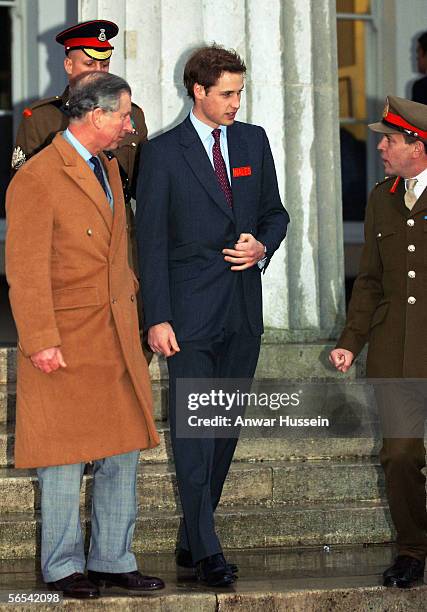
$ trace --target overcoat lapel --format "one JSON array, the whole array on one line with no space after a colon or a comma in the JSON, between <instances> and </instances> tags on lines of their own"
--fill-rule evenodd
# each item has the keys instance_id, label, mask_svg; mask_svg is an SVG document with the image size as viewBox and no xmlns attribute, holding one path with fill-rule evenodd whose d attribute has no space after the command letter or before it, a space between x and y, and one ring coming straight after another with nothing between
<instances>
[{"instance_id":1,"label":"overcoat lapel","mask_svg":"<svg viewBox=\"0 0 427 612\"><path fill-rule=\"evenodd\" d=\"M120 243L120 240L125 229L126 220L123 193L117 159L113 158L110 161L104 154L100 154L101 160L107 172L108 178L114 201L114 211L112 229L112 234L110 246L110 257L112 259Z\"/></svg>"},{"instance_id":2,"label":"overcoat lapel","mask_svg":"<svg viewBox=\"0 0 427 612\"><path fill-rule=\"evenodd\" d=\"M215 203L234 223L233 213L228 205L225 196L220 187L211 163L208 157L201 141L189 118L187 118L181 125L181 144L184 148L184 157L194 174L196 178L201 184Z\"/></svg>"},{"instance_id":3,"label":"overcoat lapel","mask_svg":"<svg viewBox=\"0 0 427 612\"><path fill-rule=\"evenodd\" d=\"M104 220L110 232L112 231L113 219L113 215L105 194L100 184L91 170L88 165L74 148L59 133L55 137L52 144L54 145L64 160L64 171L86 195L93 203L96 207Z\"/></svg>"}]
</instances>

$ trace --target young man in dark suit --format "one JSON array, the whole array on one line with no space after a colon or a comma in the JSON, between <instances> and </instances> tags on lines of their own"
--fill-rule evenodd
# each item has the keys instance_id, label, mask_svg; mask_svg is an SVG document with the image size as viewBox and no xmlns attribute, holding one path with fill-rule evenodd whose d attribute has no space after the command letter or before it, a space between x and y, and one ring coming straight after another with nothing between
<instances>
[{"instance_id":1,"label":"young man in dark suit","mask_svg":"<svg viewBox=\"0 0 427 612\"><path fill-rule=\"evenodd\" d=\"M184 70L184 83L194 103L191 113L180 125L143 146L137 192L137 232L146 326L151 348L167 357L170 382L170 411L171 433L179 491L184 515L176 557L178 565L197 566L198 577L207 585L226 586L233 583L237 567L226 563L215 529L214 516L238 439L189 439L176 436L176 420L183 407L176 404L176 379L181 378L252 378L256 368L263 329L262 314L261 271L265 271L272 256L284 238L289 218L280 200L274 164L267 137L262 127L235 122L244 84L245 64L235 52L214 45L196 50L189 59Z\"/></svg>"}]
</instances>

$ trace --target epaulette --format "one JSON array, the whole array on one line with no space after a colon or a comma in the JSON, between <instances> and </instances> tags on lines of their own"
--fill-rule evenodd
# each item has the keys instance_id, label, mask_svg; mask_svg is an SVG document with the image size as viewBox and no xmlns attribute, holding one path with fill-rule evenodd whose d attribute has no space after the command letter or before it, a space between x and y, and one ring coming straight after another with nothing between
<instances>
[{"instance_id":1,"label":"epaulette","mask_svg":"<svg viewBox=\"0 0 427 612\"><path fill-rule=\"evenodd\" d=\"M374 189L375 189L379 186L384 184L390 181L396 181L396 179L400 177L392 176L387 176L382 180L375 183Z\"/></svg>"},{"instance_id":2,"label":"epaulette","mask_svg":"<svg viewBox=\"0 0 427 612\"><path fill-rule=\"evenodd\" d=\"M36 101L29 106L23 110L22 114L24 118L28 118L32 116L34 110L41 108L48 105L53 105L60 109L63 103L61 96L54 96L49 98L43 99Z\"/></svg>"}]
</instances>

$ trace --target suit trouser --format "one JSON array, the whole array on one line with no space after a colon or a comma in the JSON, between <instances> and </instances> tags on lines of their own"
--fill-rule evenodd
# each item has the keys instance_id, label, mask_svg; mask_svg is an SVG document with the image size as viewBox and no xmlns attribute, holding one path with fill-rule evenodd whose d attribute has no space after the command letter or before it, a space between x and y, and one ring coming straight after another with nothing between
<instances>
[{"instance_id":1,"label":"suit trouser","mask_svg":"<svg viewBox=\"0 0 427 612\"><path fill-rule=\"evenodd\" d=\"M391 515L397 534L398 555L407 555L424 560L427 554L426 478L422 471L426 464L426 453L424 445L424 430L427 399L426 386L402 380L395 383L377 385L376 395L384 437L383 446L380 452L380 460L384 470L387 496Z\"/></svg>"},{"instance_id":2,"label":"suit trouser","mask_svg":"<svg viewBox=\"0 0 427 612\"><path fill-rule=\"evenodd\" d=\"M93 481L91 523L91 538L87 564L88 569L103 572L125 572L137 570L136 558L130 549L137 515L137 505L136 482L139 450L98 460L93 462ZM42 537L41 552L41 561L43 576L46 582L56 581L76 572L83 572L85 567L84 545L80 519L80 490L85 464L75 464L38 468L37 473L41 490Z\"/></svg>"},{"instance_id":3,"label":"suit trouser","mask_svg":"<svg viewBox=\"0 0 427 612\"><path fill-rule=\"evenodd\" d=\"M184 518L179 537L179 546L191 552L194 563L208 556L221 552L221 546L215 530L214 512L219 502L224 484L232 459L237 442L237 438L220 439L216 438L202 439L177 438L176 433L176 413L181 409L176 404L176 378L242 378L251 379L255 373L260 347L260 336L225 331L218 339L193 342L179 342L180 352L168 359L170 400L171 436L179 491Z\"/></svg>"}]
</instances>

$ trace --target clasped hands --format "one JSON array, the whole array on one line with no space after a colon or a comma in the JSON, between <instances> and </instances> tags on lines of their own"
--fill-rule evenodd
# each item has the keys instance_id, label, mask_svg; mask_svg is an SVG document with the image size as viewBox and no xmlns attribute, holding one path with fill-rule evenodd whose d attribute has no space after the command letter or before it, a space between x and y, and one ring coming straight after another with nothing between
<instances>
[{"instance_id":1,"label":"clasped hands","mask_svg":"<svg viewBox=\"0 0 427 612\"><path fill-rule=\"evenodd\" d=\"M232 264L231 271L241 271L249 268L253 266L265 256L265 252L264 245L257 240L252 234L246 233L242 233L239 237L234 249L223 248L224 260ZM166 357L170 357L180 351L172 325L168 322L163 322L150 327L148 333L148 342L150 347L153 352L162 354Z\"/></svg>"}]
</instances>

